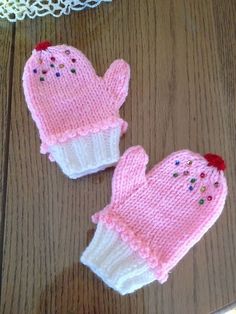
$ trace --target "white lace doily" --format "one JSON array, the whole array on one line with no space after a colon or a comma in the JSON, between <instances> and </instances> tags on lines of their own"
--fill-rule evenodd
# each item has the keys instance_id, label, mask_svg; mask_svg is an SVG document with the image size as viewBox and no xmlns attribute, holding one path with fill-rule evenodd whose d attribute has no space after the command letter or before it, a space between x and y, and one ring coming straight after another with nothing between
<instances>
[{"instance_id":1,"label":"white lace doily","mask_svg":"<svg viewBox=\"0 0 236 314\"><path fill-rule=\"evenodd\" d=\"M78 11L82 10L86 8L94 8L102 2L110 2L113 0L0 0L0 18L7 18L9 21L14 22L18 20L22 20L26 17L34 18L37 16L44 16L48 14L58 17L64 14L69 14L73 10Z\"/></svg>"}]
</instances>

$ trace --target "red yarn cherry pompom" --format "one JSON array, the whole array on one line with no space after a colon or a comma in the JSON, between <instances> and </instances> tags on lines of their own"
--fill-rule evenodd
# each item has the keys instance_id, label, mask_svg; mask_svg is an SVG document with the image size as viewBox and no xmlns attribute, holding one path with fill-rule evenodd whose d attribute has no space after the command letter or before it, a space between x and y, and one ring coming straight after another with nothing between
<instances>
[{"instance_id":1,"label":"red yarn cherry pompom","mask_svg":"<svg viewBox=\"0 0 236 314\"><path fill-rule=\"evenodd\" d=\"M51 47L51 43L48 41L43 41L45 42L41 42L37 44L35 48L37 50L35 51L39 51L46 50L50 45Z\"/></svg>"},{"instance_id":2,"label":"red yarn cherry pompom","mask_svg":"<svg viewBox=\"0 0 236 314\"><path fill-rule=\"evenodd\" d=\"M209 153L205 155L204 154L204 158L208 161L208 166L212 166L216 167L219 171L222 170L224 171L226 169L226 165L224 160L219 156L214 154Z\"/></svg>"}]
</instances>

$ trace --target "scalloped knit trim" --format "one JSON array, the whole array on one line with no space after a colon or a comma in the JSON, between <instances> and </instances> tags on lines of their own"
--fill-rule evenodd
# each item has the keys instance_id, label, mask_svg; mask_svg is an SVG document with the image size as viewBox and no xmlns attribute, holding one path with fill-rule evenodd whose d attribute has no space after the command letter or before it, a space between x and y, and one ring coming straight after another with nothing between
<instances>
[{"instance_id":1,"label":"scalloped knit trim","mask_svg":"<svg viewBox=\"0 0 236 314\"><path fill-rule=\"evenodd\" d=\"M96 213L96 214L92 216L92 221L95 223L102 222L107 228L117 232L120 236L122 240L130 246L131 250L138 253L140 257L146 261L155 274L157 280L161 283L167 282L168 277L168 273L161 268L166 265L162 263L160 265L160 257L149 249L144 241L138 238L135 234L124 222L120 217L113 213L99 213L101 214Z\"/></svg>"},{"instance_id":2,"label":"scalloped knit trim","mask_svg":"<svg viewBox=\"0 0 236 314\"><path fill-rule=\"evenodd\" d=\"M117 117L111 117L111 118L101 121L95 124L89 125L85 127L76 129L74 130L69 130L63 133L58 134L44 138L43 138L42 134L41 137L42 143L40 147L40 151L43 155L49 152L49 146L62 143L66 143L68 141L72 139L76 139L80 137L85 136L92 133L96 133L100 131L105 130L119 126L121 126L121 131L122 135L126 132L128 127L128 123L122 119Z\"/></svg>"}]
</instances>

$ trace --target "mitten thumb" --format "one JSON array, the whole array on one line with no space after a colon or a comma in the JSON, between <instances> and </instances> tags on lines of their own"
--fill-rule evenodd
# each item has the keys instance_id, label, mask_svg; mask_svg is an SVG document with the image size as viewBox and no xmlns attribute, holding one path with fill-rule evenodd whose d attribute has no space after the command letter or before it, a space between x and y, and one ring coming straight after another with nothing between
<instances>
[{"instance_id":1,"label":"mitten thumb","mask_svg":"<svg viewBox=\"0 0 236 314\"><path fill-rule=\"evenodd\" d=\"M146 169L146 166L148 162L148 156L145 151L141 146L135 146L128 149L123 155L118 163L113 176L112 185L112 203L116 202L120 202L121 200L126 198L143 184L146 184L146 177L145 173Z\"/></svg>"},{"instance_id":2,"label":"mitten thumb","mask_svg":"<svg viewBox=\"0 0 236 314\"><path fill-rule=\"evenodd\" d=\"M104 80L107 87L107 89L112 96L113 98L113 103L114 109L118 110L121 107L125 100L127 96L128 92L128 88L130 77L130 66L124 60L120 59L119 60L115 60L110 66L106 72L104 76Z\"/></svg>"}]
</instances>

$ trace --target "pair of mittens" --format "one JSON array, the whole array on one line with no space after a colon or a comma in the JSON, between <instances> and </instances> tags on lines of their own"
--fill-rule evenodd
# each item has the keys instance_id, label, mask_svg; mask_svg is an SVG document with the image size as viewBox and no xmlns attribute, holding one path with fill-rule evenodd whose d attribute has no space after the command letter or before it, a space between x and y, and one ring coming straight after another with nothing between
<instances>
[{"instance_id":1,"label":"pair of mittens","mask_svg":"<svg viewBox=\"0 0 236 314\"><path fill-rule=\"evenodd\" d=\"M120 118L119 111L127 96L130 76L130 67L124 60L117 60L112 63L103 77L97 76L92 64L78 49L65 45L51 46L49 42L42 42L36 46L25 66L23 76L23 85L26 101L33 118L39 130L41 142L41 153L48 153L50 160L56 161L66 176L74 179L102 170L116 163L120 159L119 144L120 136L127 130L127 123Z\"/></svg>"},{"instance_id":2,"label":"pair of mittens","mask_svg":"<svg viewBox=\"0 0 236 314\"><path fill-rule=\"evenodd\" d=\"M178 151L170 155L146 174L146 168L148 157L142 147L138 146L129 148L120 160L115 170L112 182L112 195L110 204L101 211L93 216L93 221L98 224L94 237L82 255L81 262L86 265L109 286L123 295L133 292L154 280L164 283L167 279L169 273L182 258L202 237L218 218L223 209L227 193L227 184L223 172L225 166L223 160L216 155L209 154L202 156L187 150Z\"/></svg>"},{"instance_id":3,"label":"pair of mittens","mask_svg":"<svg viewBox=\"0 0 236 314\"><path fill-rule=\"evenodd\" d=\"M223 172L225 167L224 162L220 157L210 154L204 156L185 150L173 153L146 174L148 157L142 147L138 146L129 148L120 160L115 170L112 185L112 196L110 204L93 216L93 221L98 225L93 239L81 257L81 262L86 265L108 285L123 295L134 291L155 280L164 283L173 268L214 223L223 209L227 193L227 184ZM105 169L119 160L119 141L121 134L126 131L127 123L119 117L119 109L127 97L130 74L129 65L122 60L114 61L103 77L98 77L88 59L77 49L65 45L51 46L47 41L38 45L25 65L23 83L26 101L39 130L41 141L41 153L49 153L49 158L57 162L65 174L71 178L76 178Z\"/></svg>"}]
</instances>

